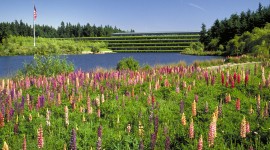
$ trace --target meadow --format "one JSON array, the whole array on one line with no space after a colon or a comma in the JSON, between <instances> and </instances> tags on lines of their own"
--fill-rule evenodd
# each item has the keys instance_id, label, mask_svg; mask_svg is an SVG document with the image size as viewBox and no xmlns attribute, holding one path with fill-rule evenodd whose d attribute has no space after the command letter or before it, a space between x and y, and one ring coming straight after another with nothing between
<instances>
[{"instance_id":1,"label":"meadow","mask_svg":"<svg viewBox=\"0 0 270 150\"><path fill-rule=\"evenodd\" d=\"M0 83L0 147L7 148L14 150L19 149L120 149L199 149L270 149L270 123L269 119L270 103L269 88L270 84L269 63L259 63L233 67L205 68L200 66L200 64L188 66L182 65L162 66L143 68L137 71L125 70L107 70L99 69L88 72L77 71L48 77L43 76L35 77L28 76L20 78L3 79Z\"/></svg>"}]
</instances>

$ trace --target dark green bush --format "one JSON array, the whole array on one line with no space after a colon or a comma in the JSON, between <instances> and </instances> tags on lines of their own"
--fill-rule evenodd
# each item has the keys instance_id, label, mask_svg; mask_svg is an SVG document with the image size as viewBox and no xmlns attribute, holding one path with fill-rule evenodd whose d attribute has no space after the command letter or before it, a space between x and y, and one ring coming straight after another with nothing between
<instances>
[{"instance_id":1,"label":"dark green bush","mask_svg":"<svg viewBox=\"0 0 270 150\"><path fill-rule=\"evenodd\" d=\"M67 61L66 58L60 58L60 56L56 56L50 55L47 56L35 55L33 61L29 63L25 63L23 68L22 69L18 71L17 75L20 76L54 76L58 74L64 73L68 73L74 71L74 64L71 64L73 63Z\"/></svg>"},{"instance_id":2,"label":"dark green bush","mask_svg":"<svg viewBox=\"0 0 270 150\"><path fill-rule=\"evenodd\" d=\"M140 66L139 67L139 62L133 58L131 57L127 58L124 58L118 62L117 66L117 70L131 70L135 71L133 70L138 70Z\"/></svg>"}]
</instances>

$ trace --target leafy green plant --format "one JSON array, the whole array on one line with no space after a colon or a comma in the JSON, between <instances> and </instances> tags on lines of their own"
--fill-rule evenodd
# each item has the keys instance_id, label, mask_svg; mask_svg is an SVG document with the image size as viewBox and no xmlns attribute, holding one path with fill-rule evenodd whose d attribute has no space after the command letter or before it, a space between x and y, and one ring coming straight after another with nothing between
<instances>
[{"instance_id":1,"label":"leafy green plant","mask_svg":"<svg viewBox=\"0 0 270 150\"><path fill-rule=\"evenodd\" d=\"M117 70L138 70L140 66L139 67L139 62L133 58L131 57L127 58L124 58L118 62L117 66Z\"/></svg>"},{"instance_id":2,"label":"leafy green plant","mask_svg":"<svg viewBox=\"0 0 270 150\"><path fill-rule=\"evenodd\" d=\"M74 71L74 65L70 62L68 62L65 58L61 58L60 56L47 55L49 56L34 55L34 60L30 63L26 63L22 69L18 71L17 76L54 76L58 74L64 73L68 73Z\"/></svg>"}]
</instances>

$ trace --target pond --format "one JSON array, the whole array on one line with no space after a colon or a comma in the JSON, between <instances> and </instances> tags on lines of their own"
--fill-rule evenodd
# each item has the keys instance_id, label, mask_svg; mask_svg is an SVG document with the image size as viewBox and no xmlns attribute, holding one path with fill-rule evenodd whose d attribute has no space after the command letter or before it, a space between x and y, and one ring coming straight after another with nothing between
<instances>
[{"instance_id":1,"label":"pond","mask_svg":"<svg viewBox=\"0 0 270 150\"><path fill-rule=\"evenodd\" d=\"M215 56L199 56L185 55L178 53L109 53L105 54L96 54L74 55L67 55L63 56L66 57L69 61L73 62L76 68L76 69L80 69L84 71L89 71L98 67L106 68L108 69L112 68L116 68L117 62L123 58L132 57L137 60L139 61L141 67L142 66L148 64L148 65L153 66L160 64L168 64L177 63L180 61L184 61L188 64L190 64L196 60L209 60L213 59L222 58L223 57ZM13 75L18 69L22 68L24 63L30 62L33 60L33 56L3 56L1 57L0 58L0 77L5 77Z\"/></svg>"}]
</instances>

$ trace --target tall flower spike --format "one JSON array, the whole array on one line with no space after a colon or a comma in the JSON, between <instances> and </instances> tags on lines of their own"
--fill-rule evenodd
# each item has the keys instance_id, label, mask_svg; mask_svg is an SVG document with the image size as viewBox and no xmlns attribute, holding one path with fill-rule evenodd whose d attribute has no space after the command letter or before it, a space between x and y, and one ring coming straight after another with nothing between
<instances>
[{"instance_id":1,"label":"tall flower spike","mask_svg":"<svg viewBox=\"0 0 270 150\"><path fill-rule=\"evenodd\" d=\"M2 148L2 150L9 150L9 147L7 143L6 142L5 140Z\"/></svg>"},{"instance_id":2,"label":"tall flower spike","mask_svg":"<svg viewBox=\"0 0 270 150\"><path fill-rule=\"evenodd\" d=\"M4 127L5 123L4 121L4 117L1 111L0 113L0 127Z\"/></svg>"},{"instance_id":3,"label":"tall flower spike","mask_svg":"<svg viewBox=\"0 0 270 150\"><path fill-rule=\"evenodd\" d=\"M205 106L205 110L204 110L206 114L209 110L208 106L208 102L206 101Z\"/></svg>"},{"instance_id":4,"label":"tall flower spike","mask_svg":"<svg viewBox=\"0 0 270 150\"><path fill-rule=\"evenodd\" d=\"M180 112L181 114L184 113L184 101L182 99L180 102Z\"/></svg>"},{"instance_id":5,"label":"tall flower spike","mask_svg":"<svg viewBox=\"0 0 270 150\"><path fill-rule=\"evenodd\" d=\"M240 111L240 100L241 99L237 98L235 106L236 106L236 110Z\"/></svg>"},{"instance_id":6,"label":"tall flower spike","mask_svg":"<svg viewBox=\"0 0 270 150\"><path fill-rule=\"evenodd\" d=\"M91 100L89 96L87 98L87 112L88 114L92 114L93 111L91 105Z\"/></svg>"},{"instance_id":7,"label":"tall flower spike","mask_svg":"<svg viewBox=\"0 0 270 150\"><path fill-rule=\"evenodd\" d=\"M25 135L24 135L22 147L23 150L27 150L27 143Z\"/></svg>"},{"instance_id":8,"label":"tall flower spike","mask_svg":"<svg viewBox=\"0 0 270 150\"><path fill-rule=\"evenodd\" d=\"M214 125L215 127L215 122L212 121L210 124L209 128L208 137L208 141L209 147L213 146L214 144L215 133L215 129Z\"/></svg>"},{"instance_id":9,"label":"tall flower spike","mask_svg":"<svg viewBox=\"0 0 270 150\"><path fill-rule=\"evenodd\" d=\"M76 150L77 149L76 142L76 130L73 128L72 130L70 142L70 149L72 150Z\"/></svg>"},{"instance_id":10,"label":"tall flower spike","mask_svg":"<svg viewBox=\"0 0 270 150\"><path fill-rule=\"evenodd\" d=\"M269 113L268 109L269 107L267 102L265 103L264 112L264 118L268 118L269 117Z\"/></svg>"},{"instance_id":11,"label":"tall flower spike","mask_svg":"<svg viewBox=\"0 0 270 150\"><path fill-rule=\"evenodd\" d=\"M102 148L102 141L101 137L98 137L97 146L97 150L101 150Z\"/></svg>"},{"instance_id":12,"label":"tall flower spike","mask_svg":"<svg viewBox=\"0 0 270 150\"><path fill-rule=\"evenodd\" d=\"M203 138L201 134L198 142L197 150L203 150Z\"/></svg>"},{"instance_id":13,"label":"tall flower spike","mask_svg":"<svg viewBox=\"0 0 270 150\"><path fill-rule=\"evenodd\" d=\"M261 95L258 95L257 100L257 115L260 116L261 107L260 96Z\"/></svg>"},{"instance_id":14,"label":"tall flower spike","mask_svg":"<svg viewBox=\"0 0 270 150\"><path fill-rule=\"evenodd\" d=\"M240 135L242 138L246 138L246 121L245 116L242 120L241 124Z\"/></svg>"},{"instance_id":15,"label":"tall flower spike","mask_svg":"<svg viewBox=\"0 0 270 150\"><path fill-rule=\"evenodd\" d=\"M102 126L100 125L98 129L98 137L102 137Z\"/></svg>"},{"instance_id":16,"label":"tall flower spike","mask_svg":"<svg viewBox=\"0 0 270 150\"><path fill-rule=\"evenodd\" d=\"M246 121L246 132L247 134L250 133L250 125L248 121Z\"/></svg>"},{"instance_id":17,"label":"tall flower spike","mask_svg":"<svg viewBox=\"0 0 270 150\"><path fill-rule=\"evenodd\" d=\"M47 126L50 126L51 125L50 120L50 112L47 107L46 116L46 122Z\"/></svg>"},{"instance_id":18,"label":"tall flower spike","mask_svg":"<svg viewBox=\"0 0 270 150\"><path fill-rule=\"evenodd\" d=\"M139 146L139 150L144 150L144 145L143 140L141 140Z\"/></svg>"},{"instance_id":19,"label":"tall flower spike","mask_svg":"<svg viewBox=\"0 0 270 150\"><path fill-rule=\"evenodd\" d=\"M62 101L61 103L61 93L58 93L57 96L57 101L58 105L61 105Z\"/></svg>"},{"instance_id":20,"label":"tall flower spike","mask_svg":"<svg viewBox=\"0 0 270 150\"><path fill-rule=\"evenodd\" d=\"M43 131L42 125L41 124L38 130L37 129L37 133L38 147L40 149L44 147Z\"/></svg>"},{"instance_id":21,"label":"tall flower spike","mask_svg":"<svg viewBox=\"0 0 270 150\"><path fill-rule=\"evenodd\" d=\"M253 107L252 109L252 104L250 105L249 114L253 114L254 112Z\"/></svg>"},{"instance_id":22,"label":"tall flower spike","mask_svg":"<svg viewBox=\"0 0 270 150\"><path fill-rule=\"evenodd\" d=\"M167 134L165 142L165 150L170 150L170 138Z\"/></svg>"},{"instance_id":23,"label":"tall flower spike","mask_svg":"<svg viewBox=\"0 0 270 150\"><path fill-rule=\"evenodd\" d=\"M190 139L194 139L194 124L193 119L191 116L191 120L189 128L189 137Z\"/></svg>"},{"instance_id":24,"label":"tall flower spike","mask_svg":"<svg viewBox=\"0 0 270 150\"><path fill-rule=\"evenodd\" d=\"M65 123L67 127L69 124L69 118L68 111L69 111L67 106L66 105L64 109L65 113Z\"/></svg>"},{"instance_id":25,"label":"tall flower spike","mask_svg":"<svg viewBox=\"0 0 270 150\"><path fill-rule=\"evenodd\" d=\"M143 137L144 133L144 128L140 120L139 122L139 136L142 137Z\"/></svg>"},{"instance_id":26,"label":"tall flower spike","mask_svg":"<svg viewBox=\"0 0 270 150\"><path fill-rule=\"evenodd\" d=\"M184 113L182 113L181 122L184 127L186 124L186 118Z\"/></svg>"},{"instance_id":27,"label":"tall flower spike","mask_svg":"<svg viewBox=\"0 0 270 150\"><path fill-rule=\"evenodd\" d=\"M192 116L196 116L196 101L194 100L192 104Z\"/></svg>"},{"instance_id":28,"label":"tall flower spike","mask_svg":"<svg viewBox=\"0 0 270 150\"><path fill-rule=\"evenodd\" d=\"M131 131L131 125L129 123L127 127L127 132L130 133Z\"/></svg>"},{"instance_id":29,"label":"tall flower spike","mask_svg":"<svg viewBox=\"0 0 270 150\"><path fill-rule=\"evenodd\" d=\"M33 121L32 120L32 116L33 115L29 114L29 122Z\"/></svg>"}]
</instances>

